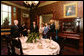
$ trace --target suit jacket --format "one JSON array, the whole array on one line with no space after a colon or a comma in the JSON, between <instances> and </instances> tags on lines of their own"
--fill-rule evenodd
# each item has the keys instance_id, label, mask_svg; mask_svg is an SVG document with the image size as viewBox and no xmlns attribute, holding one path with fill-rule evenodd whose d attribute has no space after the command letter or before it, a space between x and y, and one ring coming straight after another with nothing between
<instances>
[{"instance_id":1,"label":"suit jacket","mask_svg":"<svg viewBox=\"0 0 84 56\"><path fill-rule=\"evenodd\" d=\"M27 34L27 27L25 26L23 27L21 27L21 32L19 32L25 36L27 36L28 32ZM25 31L23 30L26 29Z\"/></svg>"},{"instance_id":2,"label":"suit jacket","mask_svg":"<svg viewBox=\"0 0 84 56\"><path fill-rule=\"evenodd\" d=\"M50 26L50 32L55 32L55 25L53 24L51 25Z\"/></svg>"},{"instance_id":3,"label":"suit jacket","mask_svg":"<svg viewBox=\"0 0 84 56\"><path fill-rule=\"evenodd\" d=\"M15 38L20 36L20 33L19 26L14 25L12 26L11 27L11 36Z\"/></svg>"},{"instance_id":4,"label":"suit jacket","mask_svg":"<svg viewBox=\"0 0 84 56\"><path fill-rule=\"evenodd\" d=\"M32 24L31 28L31 32L36 32L37 34L38 30L38 26L36 24L34 29L34 26Z\"/></svg>"}]
</instances>

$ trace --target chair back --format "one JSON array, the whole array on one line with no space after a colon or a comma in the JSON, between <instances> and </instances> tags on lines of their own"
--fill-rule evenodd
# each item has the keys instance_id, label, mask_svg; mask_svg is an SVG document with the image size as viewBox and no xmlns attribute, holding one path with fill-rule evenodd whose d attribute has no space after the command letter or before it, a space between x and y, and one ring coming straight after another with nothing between
<instances>
[{"instance_id":1,"label":"chair back","mask_svg":"<svg viewBox=\"0 0 84 56\"><path fill-rule=\"evenodd\" d=\"M20 39L18 37L18 40L17 40L13 38L9 38L8 36L7 41L7 45L8 51L8 55L18 55L20 54L16 53L16 49L15 49L16 47L19 51L21 56L22 54L23 56L22 45Z\"/></svg>"},{"instance_id":2,"label":"chair back","mask_svg":"<svg viewBox=\"0 0 84 56\"><path fill-rule=\"evenodd\" d=\"M12 52L15 52L12 54L17 54L18 56L18 53L16 53L16 47L19 51L21 56L22 54L23 56L22 45L20 39L18 37L18 40L14 39L12 39L12 48L13 48Z\"/></svg>"},{"instance_id":3,"label":"chair back","mask_svg":"<svg viewBox=\"0 0 84 56\"><path fill-rule=\"evenodd\" d=\"M7 47L8 51L8 55L11 55L12 53L12 45L10 36L6 36Z\"/></svg>"}]
</instances>

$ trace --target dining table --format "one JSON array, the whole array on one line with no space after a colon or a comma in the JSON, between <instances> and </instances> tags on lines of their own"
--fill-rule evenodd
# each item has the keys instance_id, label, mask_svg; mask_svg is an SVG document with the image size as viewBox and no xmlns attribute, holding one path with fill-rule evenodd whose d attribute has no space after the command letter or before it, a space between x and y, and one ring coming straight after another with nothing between
<instances>
[{"instance_id":1,"label":"dining table","mask_svg":"<svg viewBox=\"0 0 84 56\"><path fill-rule=\"evenodd\" d=\"M29 37L20 37L21 43L22 45L23 55L58 55L60 52L60 48L59 44L51 39L47 39L41 38L42 39L37 39L36 38L37 42L29 43L26 42L28 38ZM15 48L16 49L16 53L20 55L20 53L19 49Z\"/></svg>"}]
</instances>

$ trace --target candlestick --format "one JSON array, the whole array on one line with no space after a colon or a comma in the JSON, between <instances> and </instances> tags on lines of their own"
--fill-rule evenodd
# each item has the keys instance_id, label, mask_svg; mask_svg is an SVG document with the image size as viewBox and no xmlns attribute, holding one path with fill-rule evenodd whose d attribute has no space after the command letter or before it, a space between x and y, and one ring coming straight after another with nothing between
<instances>
[{"instance_id":1,"label":"candlestick","mask_svg":"<svg viewBox=\"0 0 84 56\"><path fill-rule=\"evenodd\" d=\"M34 41L33 39L33 45L34 43L35 39Z\"/></svg>"},{"instance_id":2,"label":"candlestick","mask_svg":"<svg viewBox=\"0 0 84 56\"><path fill-rule=\"evenodd\" d=\"M51 42L52 38L51 36L50 38L50 42Z\"/></svg>"},{"instance_id":3,"label":"candlestick","mask_svg":"<svg viewBox=\"0 0 84 56\"><path fill-rule=\"evenodd\" d=\"M52 40L52 37L50 37L50 40Z\"/></svg>"}]
</instances>

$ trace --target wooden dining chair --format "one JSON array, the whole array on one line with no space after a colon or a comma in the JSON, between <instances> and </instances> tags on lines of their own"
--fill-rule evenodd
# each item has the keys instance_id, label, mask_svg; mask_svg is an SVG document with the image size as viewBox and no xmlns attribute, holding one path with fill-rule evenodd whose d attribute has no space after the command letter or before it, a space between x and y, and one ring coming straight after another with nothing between
<instances>
[{"instance_id":1,"label":"wooden dining chair","mask_svg":"<svg viewBox=\"0 0 84 56\"><path fill-rule=\"evenodd\" d=\"M7 44L8 51L8 55L19 55L19 54L16 53L16 49L15 48L19 49L20 55L21 55L23 55L22 46L20 39L18 37L18 40L15 39L10 36L6 36Z\"/></svg>"},{"instance_id":2,"label":"wooden dining chair","mask_svg":"<svg viewBox=\"0 0 84 56\"><path fill-rule=\"evenodd\" d=\"M9 35L7 36L6 37L7 47L8 51L8 55L11 55L12 53L12 45L10 35Z\"/></svg>"},{"instance_id":3,"label":"wooden dining chair","mask_svg":"<svg viewBox=\"0 0 84 56\"><path fill-rule=\"evenodd\" d=\"M17 52L16 54L16 49L15 48L19 49L20 54L21 55L23 55L22 45L20 39L18 37L18 40L12 39L12 54L19 55Z\"/></svg>"}]
</instances>

